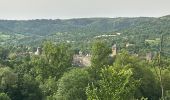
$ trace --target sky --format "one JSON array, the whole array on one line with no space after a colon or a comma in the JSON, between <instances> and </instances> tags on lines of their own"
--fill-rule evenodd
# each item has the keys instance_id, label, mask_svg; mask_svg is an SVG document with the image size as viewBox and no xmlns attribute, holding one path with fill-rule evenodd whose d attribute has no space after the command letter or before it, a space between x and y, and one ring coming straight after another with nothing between
<instances>
[{"instance_id":1,"label":"sky","mask_svg":"<svg viewBox=\"0 0 170 100\"><path fill-rule=\"evenodd\" d=\"M62 19L79 18L100 17L108 17L112 18L117 17L158 17L170 14L170 0L0 0L0 19L16 19L20 20L27 19Z\"/></svg>"}]
</instances>

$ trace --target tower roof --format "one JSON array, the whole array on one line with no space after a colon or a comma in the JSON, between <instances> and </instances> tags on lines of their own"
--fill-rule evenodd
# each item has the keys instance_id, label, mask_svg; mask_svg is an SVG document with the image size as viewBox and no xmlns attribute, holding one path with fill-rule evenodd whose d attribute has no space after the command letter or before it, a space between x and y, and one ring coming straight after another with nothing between
<instances>
[{"instance_id":1,"label":"tower roof","mask_svg":"<svg viewBox=\"0 0 170 100\"><path fill-rule=\"evenodd\" d=\"M116 44L115 44L111 46L113 47L111 48L116 48Z\"/></svg>"}]
</instances>

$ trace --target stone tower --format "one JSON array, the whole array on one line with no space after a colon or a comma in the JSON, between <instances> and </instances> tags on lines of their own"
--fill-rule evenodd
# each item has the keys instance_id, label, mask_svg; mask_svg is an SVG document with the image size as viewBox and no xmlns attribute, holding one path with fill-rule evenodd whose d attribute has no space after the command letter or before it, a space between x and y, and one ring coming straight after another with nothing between
<instances>
[{"instance_id":1,"label":"stone tower","mask_svg":"<svg viewBox=\"0 0 170 100\"><path fill-rule=\"evenodd\" d=\"M117 48L115 43L112 47L112 56L116 56L117 52Z\"/></svg>"},{"instance_id":2,"label":"stone tower","mask_svg":"<svg viewBox=\"0 0 170 100\"><path fill-rule=\"evenodd\" d=\"M43 50L39 47L38 46L36 53L35 51L35 55L41 55L42 51Z\"/></svg>"},{"instance_id":3,"label":"stone tower","mask_svg":"<svg viewBox=\"0 0 170 100\"><path fill-rule=\"evenodd\" d=\"M149 62L151 62L153 57L152 53L150 52L146 54L146 60Z\"/></svg>"}]
</instances>

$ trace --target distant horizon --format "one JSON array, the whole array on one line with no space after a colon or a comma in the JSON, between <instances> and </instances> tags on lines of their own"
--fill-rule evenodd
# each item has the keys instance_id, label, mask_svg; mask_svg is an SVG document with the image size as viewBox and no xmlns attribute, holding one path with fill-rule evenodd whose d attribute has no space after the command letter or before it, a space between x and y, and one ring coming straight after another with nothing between
<instances>
[{"instance_id":1,"label":"distant horizon","mask_svg":"<svg viewBox=\"0 0 170 100\"><path fill-rule=\"evenodd\" d=\"M170 15L170 14L166 14L168 15L156 16L122 16L110 17L104 16L100 16L94 17L96 16L88 17L80 17L66 18L25 18L21 19L13 18L14 19L10 18L6 18L8 19L2 18L0 18L0 20L58 20L56 19L64 20L77 19L84 19L88 18L86 19L91 18L137 18L144 17L153 18L157 18L166 16Z\"/></svg>"}]
</instances>

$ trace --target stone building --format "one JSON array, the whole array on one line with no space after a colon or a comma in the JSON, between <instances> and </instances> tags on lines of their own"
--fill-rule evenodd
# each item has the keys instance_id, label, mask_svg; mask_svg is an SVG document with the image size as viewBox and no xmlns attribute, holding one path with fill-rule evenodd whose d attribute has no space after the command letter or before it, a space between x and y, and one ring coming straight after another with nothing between
<instances>
[{"instance_id":1,"label":"stone building","mask_svg":"<svg viewBox=\"0 0 170 100\"><path fill-rule=\"evenodd\" d=\"M76 66L84 67L85 66L91 66L91 56L89 55L74 55L73 58L73 65Z\"/></svg>"},{"instance_id":2,"label":"stone building","mask_svg":"<svg viewBox=\"0 0 170 100\"><path fill-rule=\"evenodd\" d=\"M150 62L152 61L153 56L152 52L150 52L146 54L146 60Z\"/></svg>"},{"instance_id":3,"label":"stone building","mask_svg":"<svg viewBox=\"0 0 170 100\"><path fill-rule=\"evenodd\" d=\"M37 47L37 52L36 50L35 55L41 55L42 53L42 49L39 47Z\"/></svg>"},{"instance_id":4,"label":"stone building","mask_svg":"<svg viewBox=\"0 0 170 100\"><path fill-rule=\"evenodd\" d=\"M112 55L110 56L116 56L117 52L117 47L115 43L112 47Z\"/></svg>"}]
</instances>

